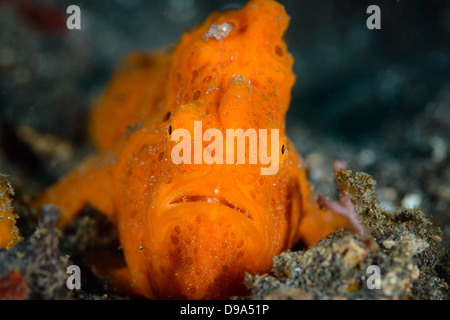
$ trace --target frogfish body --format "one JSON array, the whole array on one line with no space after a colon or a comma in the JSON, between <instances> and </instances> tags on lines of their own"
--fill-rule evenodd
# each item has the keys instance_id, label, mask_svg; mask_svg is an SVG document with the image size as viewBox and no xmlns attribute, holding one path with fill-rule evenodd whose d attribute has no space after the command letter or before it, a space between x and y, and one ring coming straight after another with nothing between
<instances>
[{"instance_id":1,"label":"frogfish body","mask_svg":"<svg viewBox=\"0 0 450 320\"><path fill-rule=\"evenodd\" d=\"M273 0L252 0L241 9L211 14L203 24L184 34L175 49L171 53L147 54L132 54L126 58L91 112L90 133L98 151L42 194L36 201L36 206L51 203L58 205L62 213L59 223L61 227L73 220L86 204L93 206L108 217L117 228L127 268L121 276L133 293L154 299L217 299L245 293L244 275L270 271L273 257L301 240L309 246L330 233L347 225L347 220L329 209L320 207L306 179L306 170L294 147L285 134L285 118L291 97L290 93L296 78L292 72L293 60L282 37L288 25L289 19L283 7ZM193 137L195 133L194 121L202 121L202 133L211 128L217 129L225 138L227 129L279 130L278 149L269 150L272 155L278 153L278 169L275 174L262 175L260 170L265 164L250 164L248 151L244 163L173 163L172 150L180 141L172 138L177 129L185 129ZM203 153L211 142L202 140L199 148ZM192 148L191 159L197 156Z\"/></svg>"}]
</instances>

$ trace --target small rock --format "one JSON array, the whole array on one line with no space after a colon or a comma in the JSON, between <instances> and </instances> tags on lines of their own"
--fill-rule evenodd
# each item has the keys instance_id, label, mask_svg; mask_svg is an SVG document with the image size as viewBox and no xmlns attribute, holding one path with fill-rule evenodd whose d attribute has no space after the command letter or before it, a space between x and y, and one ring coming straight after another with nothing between
<instances>
[{"instance_id":1,"label":"small rock","mask_svg":"<svg viewBox=\"0 0 450 320\"><path fill-rule=\"evenodd\" d=\"M433 163L437 164L441 162L446 159L448 151L448 147L445 141L441 137L435 136L430 139L430 145L432 149L432 153L431 156Z\"/></svg>"},{"instance_id":2,"label":"small rock","mask_svg":"<svg viewBox=\"0 0 450 320\"><path fill-rule=\"evenodd\" d=\"M422 203L422 197L420 194L416 193L408 193L402 200L402 206L406 208L414 208L420 206Z\"/></svg>"}]
</instances>

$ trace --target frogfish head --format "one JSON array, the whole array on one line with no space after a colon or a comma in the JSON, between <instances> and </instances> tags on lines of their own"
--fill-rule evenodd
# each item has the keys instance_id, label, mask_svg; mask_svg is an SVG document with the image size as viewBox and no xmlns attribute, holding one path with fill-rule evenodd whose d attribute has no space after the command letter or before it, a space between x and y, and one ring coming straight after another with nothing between
<instances>
[{"instance_id":1,"label":"frogfish head","mask_svg":"<svg viewBox=\"0 0 450 320\"><path fill-rule=\"evenodd\" d=\"M271 234L267 230L268 217L264 207L258 205L253 201L248 201L240 191L239 185L212 171L207 177L168 186L159 199L149 217L148 245L151 252L153 270L151 275L152 285L160 294L161 298L218 299L246 293L243 278L247 272L252 274L265 272L270 268L273 255Z\"/></svg>"},{"instance_id":2,"label":"frogfish head","mask_svg":"<svg viewBox=\"0 0 450 320\"><path fill-rule=\"evenodd\" d=\"M151 205L144 224L147 229L145 243L150 267L148 277L152 287L160 298L188 298L192 299L223 298L245 293L244 277L247 272L253 274L267 272L271 266L273 256L286 246L287 228L285 211L287 207L286 187L289 177L288 140L285 134L284 120L290 99L290 90L295 80L291 69L293 62L281 37L289 22L282 7L272 2L252 3L244 9L246 18L243 22L238 12L231 11L221 18L210 20L184 39L174 52L173 72L169 75L170 90L174 93L165 103L162 113L166 115L158 132L164 132L164 153L158 158L159 178L152 195ZM223 41L207 40L202 37L212 24L218 25L233 24L233 30ZM239 140L237 136L229 139L229 131L242 135L241 146L245 149L243 157L238 158ZM268 39L259 42L259 28L267 29ZM261 18L261 11L273 20L273 26ZM272 170L267 174L262 174L269 165ZM248 24L244 21L262 21ZM267 69L267 64L275 66ZM272 74L268 70L278 70Z\"/></svg>"},{"instance_id":3,"label":"frogfish head","mask_svg":"<svg viewBox=\"0 0 450 320\"><path fill-rule=\"evenodd\" d=\"M286 185L284 178L286 174L285 165L286 147L281 146L272 152L279 152L279 171L272 175L261 175L261 164L249 164L249 152L243 164L230 163L175 164L170 160L169 150L164 158L169 158L163 169L146 222L148 227L146 243L153 268L150 272L151 285L158 292L161 298L217 299L245 293L246 289L243 280L246 273L254 274L267 272L271 266L274 252L278 252L283 245L284 226L282 222L286 207L280 186ZM207 127L220 126L216 121L205 122ZM201 151L205 151L209 143L201 143ZM171 124L178 127L176 120L178 116L174 115ZM287 140L282 133L280 139L282 146ZM173 146L175 142L168 142L168 146ZM184 128L193 128L186 124ZM184 114L184 122L188 117ZM193 135L195 129L190 129ZM194 150L191 157L195 157ZM220 130L225 134L226 130Z\"/></svg>"},{"instance_id":4,"label":"frogfish head","mask_svg":"<svg viewBox=\"0 0 450 320\"><path fill-rule=\"evenodd\" d=\"M286 205L283 190L286 183L287 146L288 142L282 126L273 122L267 123L253 115L248 118L223 116L200 104L187 104L176 109L165 124L166 140L161 175L154 192L154 198L145 224L148 228L146 240L152 267L149 277L153 288L158 291L161 298L227 298L233 295L245 293L244 277L246 273L256 274L266 272L270 269L274 252L278 252L284 244L285 226L283 222ZM227 145L228 128L241 128L244 133L251 129L255 134L254 140L248 137L244 138L244 157L238 163L238 139ZM262 153L270 155L276 169L271 175L261 175L261 169L271 165L258 160L251 164L251 155L258 152L261 147L269 148ZM211 139L205 139L208 129L214 129L215 136ZM227 111L231 112L237 105L229 100ZM178 147L177 155L190 156L174 159L173 152ZM269 129L266 136L260 136L260 128ZM276 142L272 137L271 129L277 129ZM228 163L227 156L232 150L234 155ZM215 159L209 162L205 161L208 155ZM176 130L182 129L182 140ZM239 89L242 84L239 80L235 84ZM215 143L214 149L210 149L211 143Z\"/></svg>"}]
</instances>

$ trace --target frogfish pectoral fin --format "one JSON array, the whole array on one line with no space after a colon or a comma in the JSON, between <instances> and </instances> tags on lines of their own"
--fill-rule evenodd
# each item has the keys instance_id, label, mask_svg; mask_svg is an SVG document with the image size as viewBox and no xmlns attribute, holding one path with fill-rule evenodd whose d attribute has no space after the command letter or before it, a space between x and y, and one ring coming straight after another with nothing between
<instances>
[{"instance_id":1,"label":"frogfish pectoral fin","mask_svg":"<svg viewBox=\"0 0 450 320\"><path fill-rule=\"evenodd\" d=\"M111 174L112 167L115 160L111 154L103 154L90 157L79 165L60 181L46 190L34 200L32 204L38 211L43 204L57 204L61 212L61 216L58 222L58 227L63 227L73 220L85 206L91 205L106 215L111 219L113 213L112 198L110 194L112 190L111 185L112 181Z\"/></svg>"}]
</instances>

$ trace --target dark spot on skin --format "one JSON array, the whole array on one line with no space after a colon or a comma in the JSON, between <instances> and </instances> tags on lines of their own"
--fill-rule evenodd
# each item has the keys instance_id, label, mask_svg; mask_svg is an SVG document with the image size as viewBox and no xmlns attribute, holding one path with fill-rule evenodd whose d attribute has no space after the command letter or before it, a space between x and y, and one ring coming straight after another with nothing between
<instances>
[{"instance_id":1,"label":"dark spot on skin","mask_svg":"<svg viewBox=\"0 0 450 320\"><path fill-rule=\"evenodd\" d=\"M164 156L164 152L161 152L158 156L158 160L161 161L163 160Z\"/></svg>"},{"instance_id":2,"label":"dark spot on skin","mask_svg":"<svg viewBox=\"0 0 450 320\"><path fill-rule=\"evenodd\" d=\"M285 152L285 145L283 145L281 151L282 154L286 153Z\"/></svg>"},{"instance_id":3,"label":"dark spot on skin","mask_svg":"<svg viewBox=\"0 0 450 320\"><path fill-rule=\"evenodd\" d=\"M247 28L248 28L248 24L244 24L243 26L242 24L238 30L238 33L241 34L245 32L246 32Z\"/></svg>"},{"instance_id":4,"label":"dark spot on skin","mask_svg":"<svg viewBox=\"0 0 450 320\"><path fill-rule=\"evenodd\" d=\"M171 116L171 112L170 111L167 113L166 114L163 118L163 122L167 122L170 118Z\"/></svg>"},{"instance_id":5,"label":"dark spot on skin","mask_svg":"<svg viewBox=\"0 0 450 320\"><path fill-rule=\"evenodd\" d=\"M178 237L177 237L174 235L172 235L171 238L171 240L174 245L178 245L179 241Z\"/></svg>"},{"instance_id":6,"label":"dark spot on skin","mask_svg":"<svg viewBox=\"0 0 450 320\"><path fill-rule=\"evenodd\" d=\"M275 52L279 57L283 57L284 53L282 48L281 47L277 45L276 47L275 45Z\"/></svg>"},{"instance_id":7,"label":"dark spot on skin","mask_svg":"<svg viewBox=\"0 0 450 320\"><path fill-rule=\"evenodd\" d=\"M201 96L201 92L198 90L197 89L194 93L193 98L194 102L196 100Z\"/></svg>"},{"instance_id":8,"label":"dark spot on skin","mask_svg":"<svg viewBox=\"0 0 450 320\"><path fill-rule=\"evenodd\" d=\"M196 70L194 70L192 74L192 80L195 80L196 79L198 75L198 71Z\"/></svg>"},{"instance_id":9,"label":"dark spot on skin","mask_svg":"<svg viewBox=\"0 0 450 320\"><path fill-rule=\"evenodd\" d=\"M172 133L172 127L170 124L168 130L169 135L173 134Z\"/></svg>"}]
</instances>

